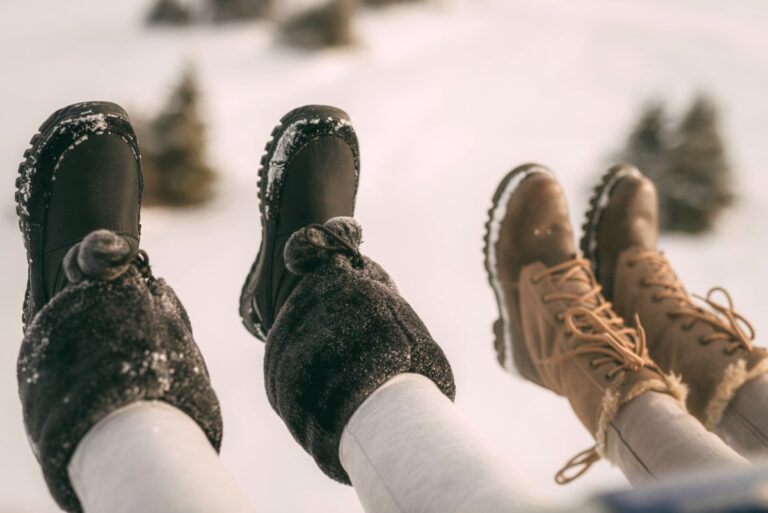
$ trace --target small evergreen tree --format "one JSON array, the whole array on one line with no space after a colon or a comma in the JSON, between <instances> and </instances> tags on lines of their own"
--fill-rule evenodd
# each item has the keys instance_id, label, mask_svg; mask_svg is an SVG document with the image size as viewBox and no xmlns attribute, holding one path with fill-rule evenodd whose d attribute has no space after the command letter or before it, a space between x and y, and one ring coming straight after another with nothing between
<instances>
[{"instance_id":1,"label":"small evergreen tree","mask_svg":"<svg viewBox=\"0 0 768 513\"><path fill-rule=\"evenodd\" d=\"M638 168L647 176L657 183L664 174L667 166L668 139L666 114L664 104L659 101L653 101L646 104L641 113L640 118L630 134L625 148L618 156L619 161L630 163Z\"/></svg>"},{"instance_id":2,"label":"small evergreen tree","mask_svg":"<svg viewBox=\"0 0 768 513\"><path fill-rule=\"evenodd\" d=\"M144 196L145 202L175 206L183 206L203 203L212 197L215 172L208 164L205 157L205 128L199 112L199 89L192 69L186 69L183 74L166 107L144 130L147 143L143 147L143 170L145 178L145 187Z\"/></svg>"},{"instance_id":3,"label":"small evergreen tree","mask_svg":"<svg viewBox=\"0 0 768 513\"><path fill-rule=\"evenodd\" d=\"M391 5L402 4L414 4L419 3L425 0L364 0L365 4L372 7L382 7Z\"/></svg>"},{"instance_id":4,"label":"small evergreen tree","mask_svg":"<svg viewBox=\"0 0 768 513\"><path fill-rule=\"evenodd\" d=\"M311 49L330 47L346 46L354 43L353 19L357 6L357 0L328 0L318 6L299 12L285 20L280 26L280 38L288 45Z\"/></svg>"},{"instance_id":5,"label":"small evergreen tree","mask_svg":"<svg viewBox=\"0 0 768 513\"><path fill-rule=\"evenodd\" d=\"M732 173L727 160L724 144L719 132L717 110L715 104L706 96L700 96L695 99L678 128L675 143L670 152L669 167L664 184L664 192L667 204L664 229L697 233L711 229L717 217L733 200Z\"/></svg>"},{"instance_id":6,"label":"small evergreen tree","mask_svg":"<svg viewBox=\"0 0 768 513\"><path fill-rule=\"evenodd\" d=\"M252 19L265 16L272 4L272 0L207 0L208 7L215 22L226 22Z\"/></svg>"},{"instance_id":7,"label":"small evergreen tree","mask_svg":"<svg viewBox=\"0 0 768 513\"><path fill-rule=\"evenodd\" d=\"M635 165L656 184L659 203L659 220L662 231L678 231L698 233L712 229L718 214L733 201L732 174L728 165L723 142L719 134L716 106L707 97L699 96L694 101L673 135L668 132L664 105L657 101L647 104L629 136L624 150L616 155L617 160Z\"/></svg>"},{"instance_id":8,"label":"small evergreen tree","mask_svg":"<svg viewBox=\"0 0 768 513\"><path fill-rule=\"evenodd\" d=\"M181 4L178 0L159 0L147 15L147 23L154 25L186 25L192 22L193 15L186 6Z\"/></svg>"}]
</instances>

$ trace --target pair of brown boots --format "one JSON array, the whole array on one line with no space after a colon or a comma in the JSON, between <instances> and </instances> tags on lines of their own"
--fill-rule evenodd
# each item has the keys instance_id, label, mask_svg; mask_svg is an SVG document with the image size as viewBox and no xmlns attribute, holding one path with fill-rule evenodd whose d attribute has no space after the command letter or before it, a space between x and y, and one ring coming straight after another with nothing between
<instances>
[{"instance_id":1,"label":"pair of brown boots","mask_svg":"<svg viewBox=\"0 0 768 513\"><path fill-rule=\"evenodd\" d=\"M610 169L595 190L581 240L582 258L576 246L565 197L551 170L531 163L511 171L498 186L489 215L485 244L486 268L501 314L494 326L495 346L499 361L504 367L567 398L580 420L596 439L596 446L576 456L556 476L557 483L567 483L582 474L604 454L608 424L621 406L647 391L666 393L676 398L709 429L715 429L732 397L744 383L768 371L768 352L753 346L754 331L747 321L733 310L732 300L722 288L712 288L699 306L686 291L663 254L656 249L658 235L657 196L653 183L632 166L620 164ZM712 298L718 292L725 297L725 305Z\"/></svg>"}]
</instances>

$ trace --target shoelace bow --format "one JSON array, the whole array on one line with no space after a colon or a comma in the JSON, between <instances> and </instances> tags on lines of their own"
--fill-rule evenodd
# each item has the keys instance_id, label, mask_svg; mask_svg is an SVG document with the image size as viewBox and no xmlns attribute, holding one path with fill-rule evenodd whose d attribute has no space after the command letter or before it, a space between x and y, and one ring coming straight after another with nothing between
<instances>
[{"instance_id":1,"label":"shoelace bow","mask_svg":"<svg viewBox=\"0 0 768 513\"><path fill-rule=\"evenodd\" d=\"M304 229L304 233L307 240L314 247L328 251L337 252L346 254L350 257L352 265L357 268L361 268L364 264L362 256L357 247L354 246L323 224L309 224ZM316 242L310 237L310 230L316 230L321 232L331 238L336 244L330 244L328 245Z\"/></svg>"},{"instance_id":2,"label":"shoelace bow","mask_svg":"<svg viewBox=\"0 0 768 513\"><path fill-rule=\"evenodd\" d=\"M604 299L600 293L602 289L592 276L589 259L577 258L549 268L533 277L535 283L548 276L552 276L555 288L560 289L569 281L584 283L590 287L585 293L568 292L564 291L545 294L542 299L546 303L559 300L568 301L570 304L564 312L557 314L557 318L566 324L566 336L573 336L583 341L570 350L563 352L545 360L543 364L556 364L567 359L589 354L595 355L589 362L591 366L596 367L610 363L614 365L607 371L606 378L612 381L617 374L637 370L650 362L647 353L645 333L636 315L635 320L636 329L626 326L624 320L612 310L612 304ZM600 458L596 445L579 453L568 461L555 477L557 484L566 484L581 476Z\"/></svg>"},{"instance_id":3,"label":"shoelace bow","mask_svg":"<svg viewBox=\"0 0 768 513\"><path fill-rule=\"evenodd\" d=\"M673 299L678 301L678 309L667 313L672 318L684 316L690 319L682 328L690 329L696 321L702 321L714 328L715 332L700 338L701 345L706 345L719 340L730 342L728 346L724 351L728 354L732 354L740 348L749 352L754 349L753 342L755 335L754 327L741 315L735 311L732 297L723 287L712 287L704 297L693 294L692 297L697 299L709 306L711 311L695 304L675 275L665 257L656 251L643 251L627 262L632 266L641 261L649 262L655 269L653 275L644 279L642 283L647 286L656 286L663 287L663 291L654 294L654 300ZM725 297L726 305L715 301L712 297L719 292Z\"/></svg>"}]
</instances>

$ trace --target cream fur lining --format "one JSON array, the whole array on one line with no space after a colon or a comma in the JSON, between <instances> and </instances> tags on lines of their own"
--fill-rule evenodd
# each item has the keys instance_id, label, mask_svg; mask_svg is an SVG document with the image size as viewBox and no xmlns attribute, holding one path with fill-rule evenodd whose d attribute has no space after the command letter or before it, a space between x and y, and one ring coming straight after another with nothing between
<instances>
[{"instance_id":1,"label":"cream fur lining","mask_svg":"<svg viewBox=\"0 0 768 513\"><path fill-rule=\"evenodd\" d=\"M688 388L682 381L680 377L673 374L662 374L662 379L655 379L642 381L622 396L614 389L607 389L603 398L595 436L596 440L596 450L601 457L606 457L607 428L620 407L644 393L650 391L665 393L676 399L685 411Z\"/></svg>"},{"instance_id":2,"label":"cream fur lining","mask_svg":"<svg viewBox=\"0 0 768 513\"><path fill-rule=\"evenodd\" d=\"M742 358L726 367L723 378L716 388L715 393L706 408L704 425L709 430L714 430L721 420L725 410L735 394L746 382L768 372L768 358L761 360L753 369L747 371L746 366L746 361Z\"/></svg>"}]
</instances>

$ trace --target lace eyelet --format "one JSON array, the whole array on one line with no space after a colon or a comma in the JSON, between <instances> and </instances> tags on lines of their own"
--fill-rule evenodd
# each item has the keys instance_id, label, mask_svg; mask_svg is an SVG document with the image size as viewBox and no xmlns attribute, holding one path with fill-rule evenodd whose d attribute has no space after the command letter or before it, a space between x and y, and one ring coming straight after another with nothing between
<instances>
[{"instance_id":1,"label":"lace eyelet","mask_svg":"<svg viewBox=\"0 0 768 513\"><path fill-rule=\"evenodd\" d=\"M565 321L565 317L563 313L561 312L559 313L557 313L555 317L557 321L562 323L563 322Z\"/></svg>"},{"instance_id":2,"label":"lace eyelet","mask_svg":"<svg viewBox=\"0 0 768 513\"><path fill-rule=\"evenodd\" d=\"M654 303L658 303L662 301L664 298L661 297L657 294L653 294L652 299L652 300Z\"/></svg>"},{"instance_id":3,"label":"lace eyelet","mask_svg":"<svg viewBox=\"0 0 768 513\"><path fill-rule=\"evenodd\" d=\"M565 334L566 338L570 338L574 335L573 334L570 330L566 330L564 334Z\"/></svg>"},{"instance_id":4,"label":"lace eyelet","mask_svg":"<svg viewBox=\"0 0 768 513\"><path fill-rule=\"evenodd\" d=\"M604 376L604 379L607 381L611 381L612 379L612 375L611 377L610 373L606 373Z\"/></svg>"},{"instance_id":5,"label":"lace eyelet","mask_svg":"<svg viewBox=\"0 0 768 513\"><path fill-rule=\"evenodd\" d=\"M681 324L681 330L684 331L690 331L692 328L693 327L692 323L685 323Z\"/></svg>"},{"instance_id":6,"label":"lace eyelet","mask_svg":"<svg viewBox=\"0 0 768 513\"><path fill-rule=\"evenodd\" d=\"M594 368L593 369L598 367L593 360L589 360L589 364L590 368Z\"/></svg>"},{"instance_id":7,"label":"lace eyelet","mask_svg":"<svg viewBox=\"0 0 768 513\"><path fill-rule=\"evenodd\" d=\"M699 337L699 344L703 346L708 346L711 342L710 340L706 340L706 338L702 336L703 337Z\"/></svg>"},{"instance_id":8,"label":"lace eyelet","mask_svg":"<svg viewBox=\"0 0 768 513\"><path fill-rule=\"evenodd\" d=\"M722 351L724 355L728 356L732 356L735 352L736 351L732 351L727 348L724 348Z\"/></svg>"}]
</instances>

